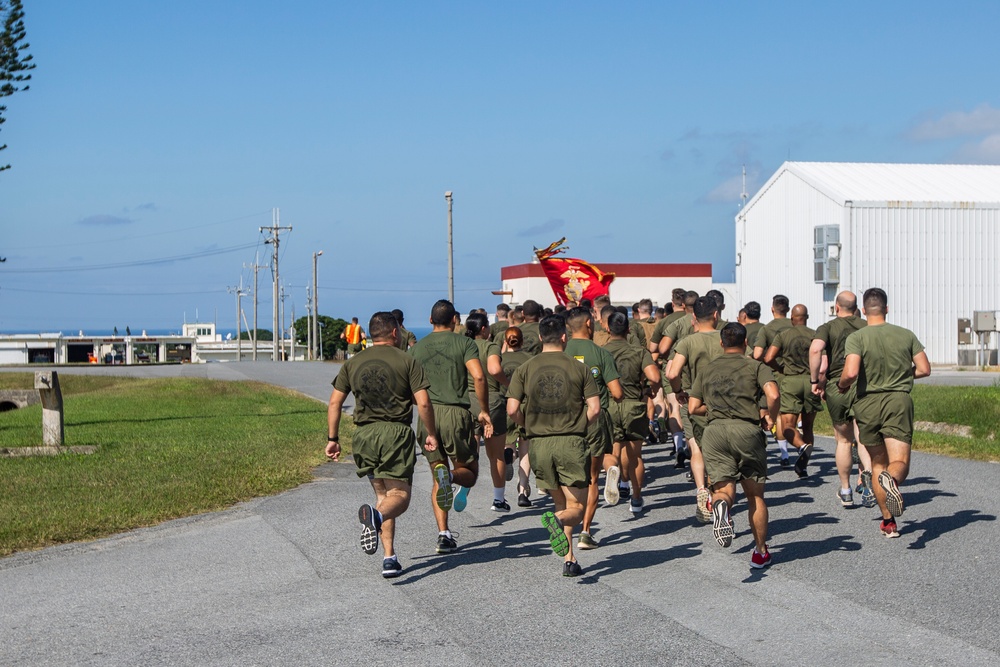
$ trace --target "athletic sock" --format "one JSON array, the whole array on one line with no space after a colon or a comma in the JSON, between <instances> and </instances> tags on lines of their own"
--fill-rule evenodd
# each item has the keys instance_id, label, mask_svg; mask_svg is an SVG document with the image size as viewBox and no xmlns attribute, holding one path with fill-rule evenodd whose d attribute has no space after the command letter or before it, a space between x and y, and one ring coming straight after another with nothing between
<instances>
[{"instance_id":1,"label":"athletic sock","mask_svg":"<svg viewBox=\"0 0 1000 667\"><path fill-rule=\"evenodd\" d=\"M505 487L493 487L494 497L494 502L502 502L504 499L504 495Z\"/></svg>"},{"instance_id":2,"label":"athletic sock","mask_svg":"<svg viewBox=\"0 0 1000 667\"><path fill-rule=\"evenodd\" d=\"M439 531L439 536L445 536L449 538L453 537L450 530L445 530L443 531Z\"/></svg>"},{"instance_id":3,"label":"athletic sock","mask_svg":"<svg viewBox=\"0 0 1000 667\"><path fill-rule=\"evenodd\" d=\"M781 454L781 458L787 458L789 454L788 453L788 444L786 440L778 440L778 444Z\"/></svg>"},{"instance_id":4,"label":"athletic sock","mask_svg":"<svg viewBox=\"0 0 1000 667\"><path fill-rule=\"evenodd\" d=\"M682 432L677 432L672 435L673 439L675 448L678 452L679 451L685 448L685 441L684 436Z\"/></svg>"}]
</instances>

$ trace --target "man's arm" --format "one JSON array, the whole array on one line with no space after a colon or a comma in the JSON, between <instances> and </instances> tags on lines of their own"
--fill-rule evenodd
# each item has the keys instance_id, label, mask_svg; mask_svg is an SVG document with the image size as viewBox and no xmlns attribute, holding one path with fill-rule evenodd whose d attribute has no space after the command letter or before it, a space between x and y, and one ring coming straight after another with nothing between
<instances>
[{"instance_id":1,"label":"man's arm","mask_svg":"<svg viewBox=\"0 0 1000 667\"><path fill-rule=\"evenodd\" d=\"M763 362L774 370L780 370L780 366L776 361L777 356L780 351L780 348L773 344L767 349L765 356L764 354Z\"/></svg>"},{"instance_id":2,"label":"man's arm","mask_svg":"<svg viewBox=\"0 0 1000 667\"><path fill-rule=\"evenodd\" d=\"M707 414L707 406L702 401L702 400L696 397L690 396L688 400L688 409L690 415L694 415L703 416Z\"/></svg>"},{"instance_id":3,"label":"man's arm","mask_svg":"<svg viewBox=\"0 0 1000 667\"><path fill-rule=\"evenodd\" d=\"M860 370L861 357L857 354L848 354L845 360L845 364L839 380L837 386L841 393L846 392L858 377Z\"/></svg>"},{"instance_id":4,"label":"man's arm","mask_svg":"<svg viewBox=\"0 0 1000 667\"><path fill-rule=\"evenodd\" d=\"M825 356L823 353L826 348L826 344L824 340L816 338L812 340L809 351L809 361L811 390L813 394L821 396L826 385L826 364L824 364Z\"/></svg>"},{"instance_id":5,"label":"man's arm","mask_svg":"<svg viewBox=\"0 0 1000 667\"><path fill-rule=\"evenodd\" d=\"M619 378L606 383L606 385L612 398L617 402L621 402L624 396L624 394Z\"/></svg>"},{"instance_id":6,"label":"man's arm","mask_svg":"<svg viewBox=\"0 0 1000 667\"><path fill-rule=\"evenodd\" d=\"M914 369L914 378L917 379L927 377L931 374L931 368L927 357L924 351L920 351L917 355L913 357Z\"/></svg>"},{"instance_id":7,"label":"man's arm","mask_svg":"<svg viewBox=\"0 0 1000 667\"><path fill-rule=\"evenodd\" d=\"M490 355L487 359L487 370L492 377L499 383L504 386L509 386L509 380L502 370L501 359L498 355Z\"/></svg>"},{"instance_id":8,"label":"man's arm","mask_svg":"<svg viewBox=\"0 0 1000 667\"><path fill-rule=\"evenodd\" d=\"M657 350L660 357L666 357L669 353L673 345L674 341L672 337L668 336L664 336L660 341Z\"/></svg>"},{"instance_id":9,"label":"man's arm","mask_svg":"<svg viewBox=\"0 0 1000 667\"><path fill-rule=\"evenodd\" d=\"M666 374L667 379L676 395L678 395L678 400L683 400L680 396L682 393L681 381L680 379L681 371L686 361L686 357L682 353L677 353L674 358L670 363L667 369Z\"/></svg>"},{"instance_id":10,"label":"man's arm","mask_svg":"<svg viewBox=\"0 0 1000 667\"><path fill-rule=\"evenodd\" d=\"M435 451L438 446L438 442L436 432L436 425L434 419L434 413L427 389L421 389L413 394L413 400L416 406L419 417L423 423L428 434L424 443L426 451Z\"/></svg>"},{"instance_id":11,"label":"man's arm","mask_svg":"<svg viewBox=\"0 0 1000 667\"><path fill-rule=\"evenodd\" d=\"M466 362L466 367L469 373L473 378L477 400L479 404L480 410L478 417L479 422L483 428L483 437L486 438L492 437L493 431L493 426L489 414L488 404L489 400L488 387L481 363L477 357Z\"/></svg>"},{"instance_id":12,"label":"man's arm","mask_svg":"<svg viewBox=\"0 0 1000 667\"><path fill-rule=\"evenodd\" d=\"M524 416L520 409L521 401L512 397L508 397L507 402L507 414L515 423L523 428L525 425Z\"/></svg>"},{"instance_id":13,"label":"man's arm","mask_svg":"<svg viewBox=\"0 0 1000 667\"><path fill-rule=\"evenodd\" d=\"M347 395L340 390L334 389L331 395L328 406L328 443L326 449L326 456L334 461L338 461L341 451L339 440L339 425L341 417L343 405Z\"/></svg>"},{"instance_id":14,"label":"man's arm","mask_svg":"<svg viewBox=\"0 0 1000 667\"><path fill-rule=\"evenodd\" d=\"M600 405L600 396L593 396L586 399L587 405L587 414L588 426L595 423L601 410Z\"/></svg>"},{"instance_id":15,"label":"man's arm","mask_svg":"<svg viewBox=\"0 0 1000 667\"><path fill-rule=\"evenodd\" d=\"M653 388L657 388L661 386L661 375L658 367L655 363L646 366L643 370L645 377Z\"/></svg>"}]
</instances>

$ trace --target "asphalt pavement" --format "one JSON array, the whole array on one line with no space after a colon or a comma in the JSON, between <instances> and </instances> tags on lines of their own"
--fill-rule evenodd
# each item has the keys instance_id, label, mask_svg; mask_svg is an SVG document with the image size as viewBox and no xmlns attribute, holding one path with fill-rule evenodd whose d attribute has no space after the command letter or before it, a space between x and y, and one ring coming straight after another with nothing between
<instances>
[{"instance_id":1,"label":"asphalt pavement","mask_svg":"<svg viewBox=\"0 0 1000 667\"><path fill-rule=\"evenodd\" d=\"M762 572L748 568L752 544L742 499L734 510L737 534L731 549L717 546L710 527L694 521L694 491L662 446L648 450L649 485L644 516L634 519L625 503L599 509L594 529L601 548L577 553L585 575L577 579L561 578L561 560L552 554L538 518L549 502L503 514L492 513L488 478L471 492L468 510L451 516L460 551L437 556L428 467L419 459L411 508L397 523L397 550L405 570L398 580L380 578L380 556L364 556L358 545L357 505L372 499L371 490L348 463L322 465L313 482L275 496L253 500L225 511L183 519L90 542L62 546L0 558L0 665L368 665L743 664L986 665L1000 659L1000 542L996 524L1000 503L993 492L998 466L915 453L911 477L902 488L907 504L897 540L879 536L877 510L840 508L831 439L819 437L807 480L772 463L767 493L774 564ZM197 376L272 382L326 401L336 365L244 363L60 371Z\"/></svg>"}]
</instances>

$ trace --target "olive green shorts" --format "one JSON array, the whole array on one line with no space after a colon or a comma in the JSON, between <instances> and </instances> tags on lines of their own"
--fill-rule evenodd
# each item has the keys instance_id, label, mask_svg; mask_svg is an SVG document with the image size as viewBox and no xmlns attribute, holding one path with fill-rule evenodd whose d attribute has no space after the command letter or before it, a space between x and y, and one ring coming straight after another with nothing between
<instances>
[{"instance_id":1,"label":"olive green shorts","mask_svg":"<svg viewBox=\"0 0 1000 667\"><path fill-rule=\"evenodd\" d=\"M362 343L358 343L354 344L347 344L347 354L352 356L362 351L363 347Z\"/></svg>"},{"instance_id":2,"label":"olive green shorts","mask_svg":"<svg viewBox=\"0 0 1000 667\"><path fill-rule=\"evenodd\" d=\"M607 410L602 409L599 414L597 420L588 427L586 438L587 443L591 456L595 458L600 457L613 451L612 426L611 416Z\"/></svg>"},{"instance_id":3,"label":"olive green shorts","mask_svg":"<svg viewBox=\"0 0 1000 667\"><path fill-rule=\"evenodd\" d=\"M819 397L811 393L810 377L807 373L800 375L784 375L780 383L780 413L787 414L814 413L823 411L822 403Z\"/></svg>"},{"instance_id":4,"label":"olive green shorts","mask_svg":"<svg viewBox=\"0 0 1000 667\"><path fill-rule=\"evenodd\" d=\"M687 403L682 403L680 407L682 426L683 424L685 438L689 440L693 440L699 445L707 422L707 416L691 416L688 411Z\"/></svg>"},{"instance_id":5,"label":"olive green shorts","mask_svg":"<svg viewBox=\"0 0 1000 667\"><path fill-rule=\"evenodd\" d=\"M716 419L707 425L702 436L698 441L704 460L707 474L713 483L750 479L759 483L764 483L767 477L766 440L759 424L735 419Z\"/></svg>"},{"instance_id":6,"label":"olive green shorts","mask_svg":"<svg viewBox=\"0 0 1000 667\"><path fill-rule=\"evenodd\" d=\"M377 479L403 480L411 484L416 460L414 432L409 425L391 422L374 422L356 427L352 442L353 457L357 467L357 476L362 477L370 475Z\"/></svg>"},{"instance_id":7,"label":"olive green shorts","mask_svg":"<svg viewBox=\"0 0 1000 667\"><path fill-rule=\"evenodd\" d=\"M589 484L589 474L591 457L586 439L580 436L548 436L532 438L530 462L536 478L536 485L543 489L552 489L562 487L588 488Z\"/></svg>"},{"instance_id":8,"label":"olive green shorts","mask_svg":"<svg viewBox=\"0 0 1000 667\"><path fill-rule=\"evenodd\" d=\"M504 435L508 432L508 427L506 409L506 401L497 393L490 393L489 398L489 413L494 431L494 436ZM470 407L470 411L473 421L476 437L482 437L482 426L478 423L479 409L478 400L474 392L469 392Z\"/></svg>"},{"instance_id":9,"label":"olive green shorts","mask_svg":"<svg viewBox=\"0 0 1000 667\"><path fill-rule=\"evenodd\" d=\"M625 399L618 403L612 402L609 409L613 430L613 442L642 441L649 436L649 421L647 417L646 403L641 401Z\"/></svg>"},{"instance_id":10,"label":"olive green shorts","mask_svg":"<svg viewBox=\"0 0 1000 667\"><path fill-rule=\"evenodd\" d=\"M515 446L519 442L523 442L527 441L527 437L523 428L515 423L515 422L507 416L506 427L506 446Z\"/></svg>"},{"instance_id":11,"label":"olive green shorts","mask_svg":"<svg viewBox=\"0 0 1000 667\"><path fill-rule=\"evenodd\" d=\"M912 445L914 413L912 398L908 392L886 392L866 395L854 402L854 411L859 431L860 443L866 446L884 446L884 438L892 438Z\"/></svg>"},{"instance_id":12,"label":"olive green shorts","mask_svg":"<svg viewBox=\"0 0 1000 667\"><path fill-rule=\"evenodd\" d=\"M838 378L829 378L826 387L826 401L831 419L833 425L839 425L846 424L854 419L854 404L856 401L856 383L853 383L846 393L841 393L836 385Z\"/></svg>"},{"instance_id":13,"label":"olive green shorts","mask_svg":"<svg viewBox=\"0 0 1000 667\"><path fill-rule=\"evenodd\" d=\"M426 429L422 421L418 421L418 434L420 445L426 459L432 464L444 461L446 457L459 463L466 464L478 461L479 452L478 444L473 445L474 423L469 409L464 407L443 405L432 405L439 446L435 451L430 452L425 449Z\"/></svg>"}]
</instances>

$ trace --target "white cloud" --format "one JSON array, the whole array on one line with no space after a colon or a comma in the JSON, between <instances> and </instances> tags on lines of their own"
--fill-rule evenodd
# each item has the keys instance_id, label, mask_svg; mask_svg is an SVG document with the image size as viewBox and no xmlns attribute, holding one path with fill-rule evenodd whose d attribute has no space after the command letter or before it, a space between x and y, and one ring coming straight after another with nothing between
<instances>
[{"instance_id":1,"label":"white cloud","mask_svg":"<svg viewBox=\"0 0 1000 667\"><path fill-rule=\"evenodd\" d=\"M520 230L516 235L520 237L530 237L552 232L562 228L565 224L565 221L561 219L551 219L543 223L535 226Z\"/></svg>"},{"instance_id":2,"label":"white cloud","mask_svg":"<svg viewBox=\"0 0 1000 667\"><path fill-rule=\"evenodd\" d=\"M743 191L743 177L741 167L728 160L719 163L719 168L730 173L738 172L723 181L707 193L698 199L698 203L707 204L725 203L739 205ZM759 162L754 161L746 165L746 190L749 199L756 192L763 183L761 178L762 166Z\"/></svg>"},{"instance_id":3,"label":"white cloud","mask_svg":"<svg viewBox=\"0 0 1000 667\"><path fill-rule=\"evenodd\" d=\"M947 113L939 118L923 121L911 129L909 133L910 138L916 141L928 141L961 137L979 137L1000 133L1000 109L994 108L988 104L981 104L969 112L957 111Z\"/></svg>"},{"instance_id":4,"label":"white cloud","mask_svg":"<svg viewBox=\"0 0 1000 667\"><path fill-rule=\"evenodd\" d=\"M1000 131L975 142L968 143L959 148L954 155L954 161L959 163L978 164L1000 164Z\"/></svg>"},{"instance_id":5,"label":"white cloud","mask_svg":"<svg viewBox=\"0 0 1000 667\"><path fill-rule=\"evenodd\" d=\"M106 214L98 214L80 220L78 224L93 226L115 226L131 224L134 220L129 219Z\"/></svg>"}]
</instances>

